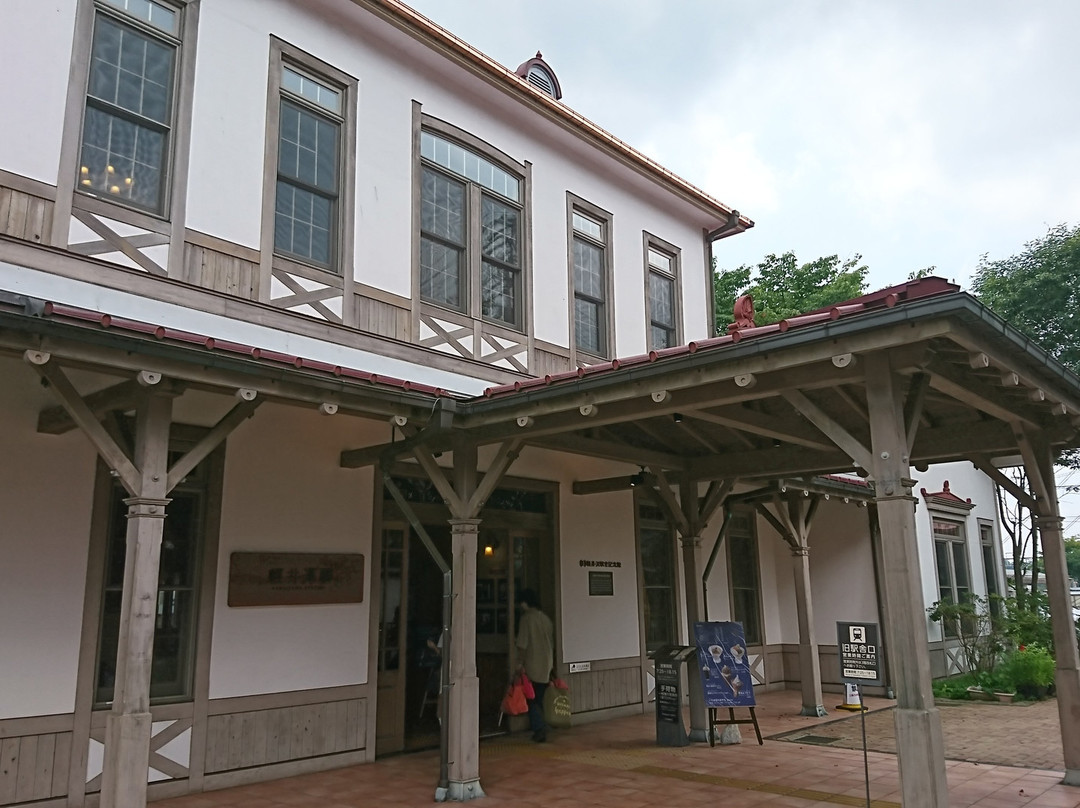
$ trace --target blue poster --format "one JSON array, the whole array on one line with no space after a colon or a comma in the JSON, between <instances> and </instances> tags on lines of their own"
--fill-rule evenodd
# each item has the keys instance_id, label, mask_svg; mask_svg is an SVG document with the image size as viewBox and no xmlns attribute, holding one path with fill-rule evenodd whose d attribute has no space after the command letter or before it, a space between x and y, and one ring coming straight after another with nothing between
<instances>
[{"instance_id":1,"label":"blue poster","mask_svg":"<svg viewBox=\"0 0 1080 808\"><path fill-rule=\"evenodd\" d=\"M694 624L694 635L697 648L699 674L702 679L706 707L746 707L755 706L752 681L742 625L737 622L698 622Z\"/></svg>"}]
</instances>

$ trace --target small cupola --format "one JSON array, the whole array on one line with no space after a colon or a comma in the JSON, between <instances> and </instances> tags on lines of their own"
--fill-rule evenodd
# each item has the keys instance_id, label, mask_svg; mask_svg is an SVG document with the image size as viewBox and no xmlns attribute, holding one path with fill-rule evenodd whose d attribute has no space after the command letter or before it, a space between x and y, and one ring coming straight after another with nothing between
<instances>
[{"instance_id":1,"label":"small cupola","mask_svg":"<svg viewBox=\"0 0 1080 808\"><path fill-rule=\"evenodd\" d=\"M543 60L541 52L537 51L535 57L521 64L515 72L520 77L524 79L541 91L557 100L562 98L562 92L557 77L549 65Z\"/></svg>"}]
</instances>

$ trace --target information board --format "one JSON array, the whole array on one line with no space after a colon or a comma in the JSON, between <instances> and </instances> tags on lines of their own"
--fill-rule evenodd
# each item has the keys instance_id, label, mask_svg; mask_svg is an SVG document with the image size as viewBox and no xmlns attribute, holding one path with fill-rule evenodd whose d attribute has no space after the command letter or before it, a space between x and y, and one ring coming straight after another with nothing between
<instances>
[{"instance_id":1,"label":"information board","mask_svg":"<svg viewBox=\"0 0 1080 808\"><path fill-rule=\"evenodd\" d=\"M655 695L656 699L657 721L661 722L682 723L681 704L681 695L679 685L679 663L673 660L662 661L657 660L654 666L656 685Z\"/></svg>"},{"instance_id":2,"label":"information board","mask_svg":"<svg viewBox=\"0 0 1080 808\"><path fill-rule=\"evenodd\" d=\"M881 660L878 625L873 623L837 622L837 632L841 679L846 682L868 685L882 685Z\"/></svg>"},{"instance_id":3,"label":"information board","mask_svg":"<svg viewBox=\"0 0 1080 808\"><path fill-rule=\"evenodd\" d=\"M719 622L698 622L694 624L694 634L697 650L699 674L702 679L706 707L748 707L755 706L752 681L742 625L737 622L723 621Z\"/></svg>"}]
</instances>

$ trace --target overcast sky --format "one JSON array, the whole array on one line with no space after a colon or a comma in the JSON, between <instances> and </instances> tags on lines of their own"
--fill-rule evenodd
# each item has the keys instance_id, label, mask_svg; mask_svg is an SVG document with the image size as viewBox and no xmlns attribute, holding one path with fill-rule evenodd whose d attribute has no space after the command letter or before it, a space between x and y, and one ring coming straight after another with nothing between
<instances>
[{"instance_id":1,"label":"overcast sky","mask_svg":"<svg viewBox=\"0 0 1080 808\"><path fill-rule=\"evenodd\" d=\"M716 245L721 268L757 263L766 253L794 250L801 262L837 252L843 259L860 252L870 268L871 289L904 281L911 271L930 266L966 287L981 254L1005 258L1058 222L1080 222L1080 0L872 0L529 0L407 0L413 7L511 69L540 50L561 81L565 103L757 222L755 229Z\"/></svg>"}]
</instances>

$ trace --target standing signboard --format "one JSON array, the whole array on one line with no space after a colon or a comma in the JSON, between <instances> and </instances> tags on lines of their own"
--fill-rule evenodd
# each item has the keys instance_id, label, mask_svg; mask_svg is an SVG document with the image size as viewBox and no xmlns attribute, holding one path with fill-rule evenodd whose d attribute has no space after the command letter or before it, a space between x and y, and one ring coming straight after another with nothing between
<instances>
[{"instance_id":1,"label":"standing signboard","mask_svg":"<svg viewBox=\"0 0 1080 808\"><path fill-rule=\"evenodd\" d=\"M837 622L837 631L841 678L845 682L849 682L861 685L881 685L883 681L881 669L881 653L878 624L871 623Z\"/></svg>"},{"instance_id":2,"label":"standing signboard","mask_svg":"<svg viewBox=\"0 0 1080 808\"><path fill-rule=\"evenodd\" d=\"M752 681L743 630L739 622L698 622L693 626L706 707L750 707L755 705Z\"/></svg>"}]
</instances>

